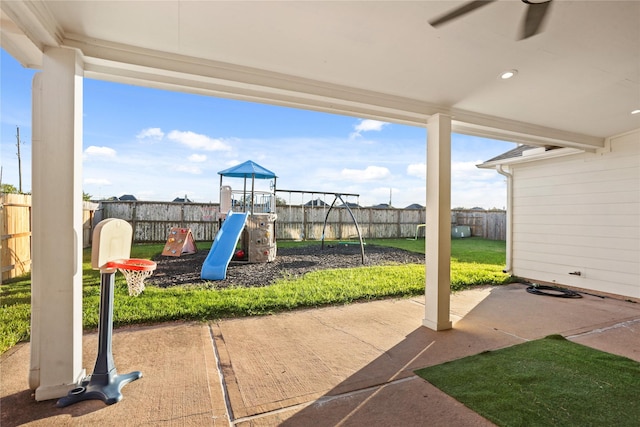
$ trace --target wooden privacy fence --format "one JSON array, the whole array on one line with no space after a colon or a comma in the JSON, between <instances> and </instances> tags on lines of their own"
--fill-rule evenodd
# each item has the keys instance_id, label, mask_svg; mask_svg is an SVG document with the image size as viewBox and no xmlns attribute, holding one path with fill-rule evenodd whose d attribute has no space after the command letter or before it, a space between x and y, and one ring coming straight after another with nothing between
<instances>
[{"instance_id":1,"label":"wooden privacy fence","mask_svg":"<svg viewBox=\"0 0 640 427\"><path fill-rule=\"evenodd\" d=\"M0 227L1 247L0 251L1 267L0 282L14 278L30 272L31 264L31 195L0 193ZM83 211L83 248L91 245L91 234L94 223L94 212L99 205L95 203L84 202Z\"/></svg>"},{"instance_id":2,"label":"wooden privacy fence","mask_svg":"<svg viewBox=\"0 0 640 427\"><path fill-rule=\"evenodd\" d=\"M1 277L2 281L22 275L30 271L31 261L31 196L19 194L6 194L2 193L0 196L0 207L1 211L0 216L2 223L0 226L1 244L1 258L2 272Z\"/></svg>"},{"instance_id":3,"label":"wooden privacy fence","mask_svg":"<svg viewBox=\"0 0 640 427\"><path fill-rule=\"evenodd\" d=\"M472 236L477 237L481 237L492 240L506 240L506 212L502 210L473 210L452 210L452 224L457 225L467 225L471 228Z\"/></svg>"},{"instance_id":4,"label":"wooden privacy fence","mask_svg":"<svg viewBox=\"0 0 640 427\"><path fill-rule=\"evenodd\" d=\"M95 215L96 223L106 218L117 218L125 220L133 226L133 242L165 242L170 229L174 227L190 228L196 241L212 241L219 227L218 220L219 205L215 204L160 202L132 201L102 201Z\"/></svg>"},{"instance_id":5,"label":"wooden privacy fence","mask_svg":"<svg viewBox=\"0 0 640 427\"><path fill-rule=\"evenodd\" d=\"M135 242L165 242L169 231L173 227L191 228L195 241L212 241L219 228L218 218L219 204L125 201L104 201L99 204L84 201L83 220L83 247L91 246L92 227L104 218L120 218L133 224ZM31 195L0 193L1 282L28 273L31 267ZM351 208L360 227L363 238L407 238L424 237L424 227L417 227L425 222L425 209L416 209ZM328 207L314 206L277 206L276 239L281 240L321 240L324 221L328 211ZM462 210L451 210L452 225L469 225L472 235L494 240L506 240L506 211ZM346 209L334 207L329 214L324 232L326 240L357 239L356 227Z\"/></svg>"},{"instance_id":6,"label":"wooden privacy fence","mask_svg":"<svg viewBox=\"0 0 640 427\"><path fill-rule=\"evenodd\" d=\"M219 204L213 204L135 201L103 201L95 215L95 223L107 218L117 218L125 220L133 225L135 242L165 242L170 229L174 227L191 228L195 241L212 241L218 230ZM425 209L401 209L351 208L357 220L364 238L405 238L424 237L424 228L417 226L425 223ZM277 207L276 240L321 240L323 225L329 207L315 206L286 205ZM464 210L453 210L451 216L453 225L468 225L471 229L472 235L494 240L506 240L506 216L504 211ZM334 208L330 211L325 232L325 239L357 239L357 230L346 208Z\"/></svg>"}]
</instances>

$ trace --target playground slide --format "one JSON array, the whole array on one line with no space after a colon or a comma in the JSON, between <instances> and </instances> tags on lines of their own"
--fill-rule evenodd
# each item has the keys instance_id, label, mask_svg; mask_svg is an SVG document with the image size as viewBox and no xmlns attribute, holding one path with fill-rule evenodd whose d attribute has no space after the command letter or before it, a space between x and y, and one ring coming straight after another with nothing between
<instances>
[{"instance_id":1,"label":"playground slide","mask_svg":"<svg viewBox=\"0 0 640 427\"><path fill-rule=\"evenodd\" d=\"M235 249L247 219L249 213L237 213L229 212L219 231L216 235L212 246L202 266L201 273L201 278L208 280L224 280L226 277L226 270L234 254Z\"/></svg>"}]
</instances>

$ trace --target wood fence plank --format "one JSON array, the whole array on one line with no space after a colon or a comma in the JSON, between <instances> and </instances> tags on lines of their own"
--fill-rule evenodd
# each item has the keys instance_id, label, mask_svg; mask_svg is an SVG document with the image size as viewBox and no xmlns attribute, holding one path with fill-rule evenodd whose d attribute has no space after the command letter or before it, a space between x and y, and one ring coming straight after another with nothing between
<instances>
[{"instance_id":1,"label":"wood fence plank","mask_svg":"<svg viewBox=\"0 0 640 427\"><path fill-rule=\"evenodd\" d=\"M190 228L196 241L213 241L218 230L219 205L198 203L103 201L98 204L85 202L83 217L83 247L90 246L93 226L102 219L119 218L130 222L134 228L134 242L165 242L169 231L173 227ZM0 282L29 272L31 267L31 195L0 194L1 278ZM382 238L415 238L417 226L425 223L426 214L425 209L407 209L353 208L353 213L365 239ZM280 240L321 239L323 225L329 209L321 206L286 205L277 207L276 238ZM473 235L493 240L506 240L506 211L462 210L451 210L451 221L453 225L469 225ZM325 231L325 240L357 238L357 229L345 208L334 208L329 214ZM424 237L424 228L420 228L420 237Z\"/></svg>"},{"instance_id":2,"label":"wood fence plank","mask_svg":"<svg viewBox=\"0 0 640 427\"><path fill-rule=\"evenodd\" d=\"M217 214L219 210L218 204L179 203L171 202L144 202L108 201L101 204L102 218L122 218L135 225L134 238L136 242L164 242L170 229L174 227L191 227L195 240L200 241L212 241L218 230ZM357 220L364 238L414 238L417 226L425 223L426 213L424 209L404 209L356 208L352 210ZM322 206L285 205L277 207L276 239L281 240L318 240L322 238L322 229L328 209ZM504 211L462 210L452 210L452 225L469 225L472 231L472 235L494 240L504 240L506 236L506 215ZM354 224L345 209L334 207L329 214L325 231L325 240L348 239L358 235ZM134 210L135 203L136 219L130 215ZM421 237L425 232L420 228Z\"/></svg>"},{"instance_id":3,"label":"wood fence plank","mask_svg":"<svg viewBox=\"0 0 640 427\"><path fill-rule=\"evenodd\" d=\"M31 268L31 195L0 193L0 224L1 248L0 252L1 270L0 282L14 278L30 272ZM99 204L84 202L83 217L83 243L84 247L90 246L93 223L93 213Z\"/></svg>"}]
</instances>

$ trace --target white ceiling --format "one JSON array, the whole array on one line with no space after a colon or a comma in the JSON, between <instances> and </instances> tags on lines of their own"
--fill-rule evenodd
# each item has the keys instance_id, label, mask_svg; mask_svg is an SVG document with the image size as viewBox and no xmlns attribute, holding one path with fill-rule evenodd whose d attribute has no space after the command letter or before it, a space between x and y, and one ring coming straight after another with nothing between
<instances>
[{"instance_id":1,"label":"white ceiling","mask_svg":"<svg viewBox=\"0 0 640 427\"><path fill-rule=\"evenodd\" d=\"M440 112L453 115L455 131L531 143L593 148L602 145L604 138L640 128L640 114L631 115L631 110L640 109L640 1L590 1L554 0L543 32L525 40L517 40L526 5L517 0L499 0L436 29L427 22L465 2L453 1L159 1L81 1L17 2L3 0L2 4L2 47L26 66L38 68L44 45L76 47L83 52L87 77L286 105L422 125L430 115ZM497 77L506 69L518 69L517 77L506 82Z\"/></svg>"}]
</instances>

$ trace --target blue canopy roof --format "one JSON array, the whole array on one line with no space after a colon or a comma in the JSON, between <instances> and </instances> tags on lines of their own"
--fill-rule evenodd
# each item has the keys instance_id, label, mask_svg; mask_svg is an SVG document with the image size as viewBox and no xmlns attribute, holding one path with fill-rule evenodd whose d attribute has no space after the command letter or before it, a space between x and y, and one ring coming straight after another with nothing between
<instances>
[{"instance_id":1,"label":"blue canopy roof","mask_svg":"<svg viewBox=\"0 0 640 427\"><path fill-rule=\"evenodd\" d=\"M260 179L267 179L276 178L276 174L252 161L249 160L243 163L224 170L217 173L226 177L249 178L254 177Z\"/></svg>"}]
</instances>

